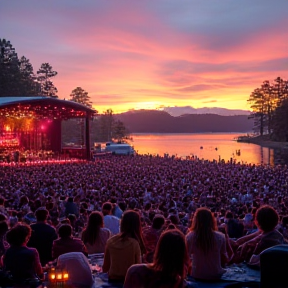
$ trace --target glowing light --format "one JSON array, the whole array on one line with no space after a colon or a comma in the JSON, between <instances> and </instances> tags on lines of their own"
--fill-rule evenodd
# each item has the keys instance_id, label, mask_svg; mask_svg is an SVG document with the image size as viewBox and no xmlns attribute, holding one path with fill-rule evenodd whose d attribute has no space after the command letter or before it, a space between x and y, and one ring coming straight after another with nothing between
<instances>
[{"instance_id":1,"label":"glowing light","mask_svg":"<svg viewBox=\"0 0 288 288\"><path fill-rule=\"evenodd\" d=\"M5 124L4 129L6 132L11 131L11 127L8 125L6 125Z\"/></svg>"}]
</instances>

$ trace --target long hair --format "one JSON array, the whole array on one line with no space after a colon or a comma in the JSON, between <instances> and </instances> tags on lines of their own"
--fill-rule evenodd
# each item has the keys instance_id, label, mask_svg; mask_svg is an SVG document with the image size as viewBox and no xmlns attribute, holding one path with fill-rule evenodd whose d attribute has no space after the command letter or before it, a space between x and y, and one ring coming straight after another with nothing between
<instances>
[{"instance_id":1,"label":"long hair","mask_svg":"<svg viewBox=\"0 0 288 288\"><path fill-rule=\"evenodd\" d=\"M195 234L195 241L196 247L197 247L202 250L205 254L212 250L215 244L214 235L214 231L217 230L217 226L216 221L211 211L207 208L202 207L197 209L194 215L191 228L190 230L194 232Z\"/></svg>"},{"instance_id":2,"label":"long hair","mask_svg":"<svg viewBox=\"0 0 288 288\"><path fill-rule=\"evenodd\" d=\"M97 211L95 211L91 213L89 217L87 226L83 232L82 235L82 240L84 243L88 243L91 245L93 245L95 243L100 231L104 224L103 223L103 217L101 213Z\"/></svg>"},{"instance_id":3,"label":"long hair","mask_svg":"<svg viewBox=\"0 0 288 288\"><path fill-rule=\"evenodd\" d=\"M158 271L162 275L161 279L172 279L176 281L179 277L183 280L186 275L186 266L188 263L188 255L186 242L184 234L178 229L174 229L172 230L168 230L162 233L157 244L154 256L154 260L151 266L154 270Z\"/></svg>"},{"instance_id":4,"label":"long hair","mask_svg":"<svg viewBox=\"0 0 288 288\"><path fill-rule=\"evenodd\" d=\"M128 210L124 212L122 216L120 229L121 237L122 238L130 237L133 238L138 241L142 254L145 254L146 250L142 234L141 221L139 213L135 211L131 210Z\"/></svg>"}]
</instances>

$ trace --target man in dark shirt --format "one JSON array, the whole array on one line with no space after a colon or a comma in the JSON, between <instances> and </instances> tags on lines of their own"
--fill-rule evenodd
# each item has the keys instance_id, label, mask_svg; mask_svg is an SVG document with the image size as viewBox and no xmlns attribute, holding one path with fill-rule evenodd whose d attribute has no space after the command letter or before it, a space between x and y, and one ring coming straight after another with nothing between
<instances>
[{"instance_id":1,"label":"man in dark shirt","mask_svg":"<svg viewBox=\"0 0 288 288\"><path fill-rule=\"evenodd\" d=\"M49 214L48 210L42 208L38 208L35 213L37 221L35 224L31 224L30 226L32 230L32 234L27 246L36 248L38 252L40 257L41 265L44 266L50 261L52 260L52 249L53 241L58 238L55 228L47 223L47 219Z\"/></svg>"},{"instance_id":2,"label":"man in dark shirt","mask_svg":"<svg viewBox=\"0 0 288 288\"><path fill-rule=\"evenodd\" d=\"M88 256L87 250L84 244L81 239L72 237L72 226L68 224L62 224L59 229L58 231L59 235L60 238L56 240L53 242L52 253L53 258L58 258L60 255L71 252L81 252L85 255Z\"/></svg>"}]
</instances>

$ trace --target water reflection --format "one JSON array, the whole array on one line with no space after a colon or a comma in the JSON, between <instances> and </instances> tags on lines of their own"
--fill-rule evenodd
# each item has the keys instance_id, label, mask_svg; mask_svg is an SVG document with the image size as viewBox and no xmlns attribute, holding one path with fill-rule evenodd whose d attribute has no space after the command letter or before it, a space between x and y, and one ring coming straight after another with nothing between
<instances>
[{"instance_id":1,"label":"water reflection","mask_svg":"<svg viewBox=\"0 0 288 288\"><path fill-rule=\"evenodd\" d=\"M216 160L222 159L226 162L231 160L237 162L270 165L288 163L288 155L284 156L284 151L276 150L252 144L233 141L234 138L240 136L240 134L232 133L223 133L219 134L209 133L205 134L138 134L132 135L133 139L133 145L138 153L143 154L151 154L163 156L164 154L175 155L179 157L196 156L201 159Z\"/></svg>"}]
</instances>

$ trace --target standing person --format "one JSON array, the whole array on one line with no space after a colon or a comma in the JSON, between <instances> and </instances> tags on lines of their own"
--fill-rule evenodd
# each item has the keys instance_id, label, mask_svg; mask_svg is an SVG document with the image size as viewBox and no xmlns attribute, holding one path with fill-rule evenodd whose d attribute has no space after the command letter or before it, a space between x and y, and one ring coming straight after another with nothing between
<instances>
[{"instance_id":1,"label":"standing person","mask_svg":"<svg viewBox=\"0 0 288 288\"><path fill-rule=\"evenodd\" d=\"M24 224L16 224L6 235L8 243L10 244L10 246L5 253L3 257L3 263L5 271L10 271L14 280L16 284L23 284L27 279L40 278L44 275L43 274L38 252L35 248L28 248L26 245L31 235L31 229L28 225Z\"/></svg>"},{"instance_id":2,"label":"standing person","mask_svg":"<svg viewBox=\"0 0 288 288\"><path fill-rule=\"evenodd\" d=\"M40 260L43 267L50 261L53 260L52 255L52 249L53 241L58 238L55 228L48 224L47 219L49 214L48 209L38 208L35 213L36 218L37 222L33 224L31 224L32 234L27 246L36 248L40 256Z\"/></svg>"},{"instance_id":3,"label":"standing person","mask_svg":"<svg viewBox=\"0 0 288 288\"><path fill-rule=\"evenodd\" d=\"M101 213L99 212L92 212L89 216L87 227L83 230L82 235L82 241L83 241L87 248L88 254L100 253L104 253L107 240L111 237L111 231L108 229L103 227L103 217Z\"/></svg>"},{"instance_id":4,"label":"standing person","mask_svg":"<svg viewBox=\"0 0 288 288\"><path fill-rule=\"evenodd\" d=\"M125 280L124 288L132 288L136 287L149 288L156 288L160 287L171 288L175 288L194 287L193 285L185 282L189 260L188 257L187 249L185 237L183 233L177 229L174 229L163 232L159 239L154 257L153 263L149 264L139 264L133 265L128 269Z\"/></svg>"},{"instance_id":5,"label":"standing person","mask_svg":"<svg viewBox=\"0 0 288 288\"><path fill-rule=\"evenodd\" d=\"M198 208L195 213L192 221L192 225L189 232L186 236L188 252L192 257L192 277L203 280L218 280L226 271L223 267L231 258L233 254L229 241L228 235L217 231L217 226L215 218L209 209L205 208ZM226 252L228 247L228 253Z\"/></svg>"},{"instance_id":6,"label":"standing person","mask_svg":"<svg viewBox=\"0 0 288 288\"><path fill-rule=\"evenodd\" d=\"M105 202L102 206L102 212L104 216L104 227L105 227L111 231L112 235L115 235L119 233L120 231L120 219L113 215L112 214L113 205L109 202Z\"/></svg>"},{"instance_id":7,"label":"standing person","mask_svg":"<svg viewBox=\"0 0 288 288\"><path fill-rule=\"evenodd\" d=\"M145 249L144 242L142 238L141 224L140 215L136 212L132 210L124 211L121 223L121 232L118 234L108 239L105 250L103 268L103 272L108 272L108 276L110 281L123 283L125 278L126 273L128 269L131 265L141 263L141 255L145 254Z\"/></svg>"}]
</instances>

